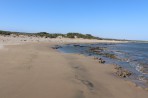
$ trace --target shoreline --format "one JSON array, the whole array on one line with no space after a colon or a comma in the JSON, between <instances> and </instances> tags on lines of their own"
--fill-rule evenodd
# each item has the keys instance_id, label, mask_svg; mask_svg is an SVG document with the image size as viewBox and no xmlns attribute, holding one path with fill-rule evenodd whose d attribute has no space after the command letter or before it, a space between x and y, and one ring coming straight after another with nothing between
<instances>
[{"instance_id":1,"label":"shoreline","mask_svg":"<svg viewBox=\"0 0 148 98\"><path fill-rule=\"evenodd\" d=\"M0 81L0 97L13 98L42 98L40 97L48 98L50 97L55 98L59 97L66 98L99 98L97 97L106 98L126 98L124 97L137 98L141 97L143 98L147 98L148 95L146 91L132 83L124 80L113 75L114 67L113 65L101 64L94 60L90 57L82 56L84 55L71 54L67 54L61 53L56 50L52 49L53 46L60 44L56 42L42 42L38 43L31 43L16 45L11 45L5 46L9 51L0 51L1 56L0 59L1 64L0 69L1 75L0 79L4 81ZM69 43L64 43L67 44Z\"/></svg>"},{"instance_id":2,"label":"shoreline","mask_svg":"<svg viewBox=\"0 0 148 98\"><path fill-rule=\"evenodd\" d=\"M134 73L131 72L131 71L125 68L122 67L121 65L118 65L116 63L110 64L109 63L105 63L105 65L108 65L109 64L109 65L114 67L114 70L115 70L113 74L115 75L117 78L120 78L124 80L133 83L133 85L134 85L137 87L144 89L144 90L148 90L148 85L147 84L142 84L140 83L139 85L138 83L135 82L136 80L135 79L134 80L132 78L129 78L131 76L133 77ZM66 53L66 54L72 54L72 55L75 55L76 54L76 55L82 55L86 57L90 57L90 59L92 59L98 61L98 64L100 64L99 62L100 62L99 58L95 56L92 55L86 55L86 54L83 54L83 53L81 54L81 53L72 53L71 51L70 53ZM61 47L62 49L63 45L67 45L67 44L59 45L60 44L56 45L53 48L58 51L58 52L65 53L65 52L59 51ZM92 43L70 43L70 44L68 44L68 45L77 45L81 47L81 44L82 46L87 44L92 44ZM102 61L106 62L106 60L104 61L105 60L100 57L100 59L102 59ZM145 82L145 80L142 81L142 80L139 80L140 82ZM126 76L120 76L122 74ZM122 73L120 73L120 71L123 71ZM94 43L94 44L97 44L97 43ZM101 64L104 64L104 63L101 63ZM106 44L106 43L105 43ZM109 43L110 44L110 43ZM116 44L116 43L115 43ZM118 43L117 43L118 44ZM55 48L56 47L56 48ZM58 49L59 49L59 50ZM136 70L136 69L135 69Z\"/></svg>"},{"instance_id":3,"label":"shoreline","mask_svg":"<svg viewBox=\"0 0 148 98\"><path fill-rule=\"evenodd\" d=\"M109 64L115 67L114 68L116 71L113 73L117 75L116 76L120 78L131 82L138 87L140 87L144 89L144 90L148 90L148 84L147 79L143 80L145 79L141 80L138 80L138 78L140 78L140 77L136 76L139 77L136 79L136 78L135 71L134 72L130 70L122 65L119 65L114 62L111 63L111 62L106 63L106 61L109 61L107 60L112 58L105 59L105 60L101 58L103 57L99 57L90 53L84 53L86 52L81 53L79 50L75 53L75 52L73 53L72 51L74 50L69 51L71 52L66 53L65 49L68 51L66 48L61 50L59 49L65 47L62 45L58 45L54 47L59 50L58 51L60 50L60 52L68 54L74 54L84 55L84 56L93 58L93 59L98 61L98 63L105 64L103 63L108 64ZM90 47L92 46L87 46L86 43L73 43L69 44L63 44L66 45L74 45L73 48L76 47L80 47L81 49L81 45L83 48L84 46L86 47ZM108 43L110 44L117 44L115 43ZM141 72L138 71L138 73L136 73L137 74ZM87 43L88 45L91 43ZM117 60L116 57L115 60ZM133 69L136 70L137 71L137 69ZM107 44L107 43L103 43L106 44ZM99 47L101 46L96 46ZM140 75L142 74L138 74Z\"/></svg>"}]
</instances>

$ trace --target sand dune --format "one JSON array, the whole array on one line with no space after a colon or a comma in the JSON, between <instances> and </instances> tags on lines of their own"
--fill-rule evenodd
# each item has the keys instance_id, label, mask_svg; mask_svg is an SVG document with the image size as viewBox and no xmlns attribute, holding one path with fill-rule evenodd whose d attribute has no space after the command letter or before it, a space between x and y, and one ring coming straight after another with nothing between
<instances>
[{"instance_id":1,"label":"sand dune","mask_svg":"<svg viewBox=\"0 0 148 98\"><path fill-rule=\"evenodd\" d=\"M111 40L113 41L109 40L104 40L88 39L78 38L74 39L68 38L49 38L41 37L25 36L26 35L14 36L15 35L4 36L0 35L0 44L3 45L10 45L21 44L33 42L32 43L44 42L48 42L63 43L99 43L97 42L102 43L106 42L111 43L124 43L128 41L117 41Z\"/></svg>"}]
</instances>

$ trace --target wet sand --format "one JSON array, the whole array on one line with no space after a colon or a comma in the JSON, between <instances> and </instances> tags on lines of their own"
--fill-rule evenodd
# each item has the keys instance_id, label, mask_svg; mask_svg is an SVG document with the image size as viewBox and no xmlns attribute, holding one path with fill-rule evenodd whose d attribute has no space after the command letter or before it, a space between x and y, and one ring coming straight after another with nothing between
<instances>
[{"instance_id":1,"label":"wet sand","mask_svg":"<svg viewBox=\"0 0 148 98\"><path fill-rule=\"evenodd\" d=\"M18 45L5 46L5 48L0 50L0 88L0 98L147 98L148 94L148 91L144 90L141 88L137 87L132 83L124 80L115 76L114 75L114 67L111 65L100 64L96 61L90 57L85 56L76 54L67 54L61 53L56 50L52 49L52 46L56 44L54 42L42 43L30 43Z\"/></svg>"}]
</instances>

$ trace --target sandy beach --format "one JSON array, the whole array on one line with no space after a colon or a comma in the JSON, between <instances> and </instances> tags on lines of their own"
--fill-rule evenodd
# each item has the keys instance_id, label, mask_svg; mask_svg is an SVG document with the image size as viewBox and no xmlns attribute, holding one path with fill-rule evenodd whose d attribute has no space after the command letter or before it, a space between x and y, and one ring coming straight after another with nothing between
<instances>
[{"instance_id":1,"label":"sandy beach","mask_svg":"<svg viewBox=\"0 0 148 98\"><path fill-rule=\"evenodd\" d=\"M8 45L8 43L0 42L7 46L3 47L1 44L0 47L4 49L0 49L0 88L0 98L147 98L148 92L139 87L137 87L132 83L119 78L114 75L114 66L112 65L100 64L91 57L87 57L83 55L73 54L67 54L61 53L56 50L52 49L53 46L61 43L61 38L60 40L54 39L50 40L44 39L47 41L21 43L20 40L19 45L15 43L11 46L12 42L11 40ZM67 43L68 40L63 41L63 43ZM75 40L72 42L76 42L79 40ZM86 40L82 42L87 42Z\"/></svg>"}]
</instances>

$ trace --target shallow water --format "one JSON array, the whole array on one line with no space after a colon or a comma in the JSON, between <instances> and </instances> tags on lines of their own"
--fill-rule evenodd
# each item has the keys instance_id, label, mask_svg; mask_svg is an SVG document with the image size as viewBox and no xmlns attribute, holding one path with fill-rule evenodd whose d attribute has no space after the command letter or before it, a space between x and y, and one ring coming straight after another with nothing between
<instances>
[{"instance_id":1,"label":"shallow water","mask_svg":"<svg viewBox=\"0 0 148 98\"><path fill-rule=\"evenodd\" d=\"M97 44L81 44L77 45L73 44L65 45L61 48L60 47L59 51L67 53L75 53L82 54L90 56L95 56L103 58L106 62L106 63L111 64L116 64L121 66L126 69L127 69L133 73L129 78L137 84L143 87L148 87L147 83L148 77L148 44L146 43L130 43L114 44L101 43ZM90 47L99 47L106 48L103 51L103 53L108 53L116 55L117 58L118 56L118 59L112 59L104 56L89 52Z\"/></svg>"}]
</instances>

